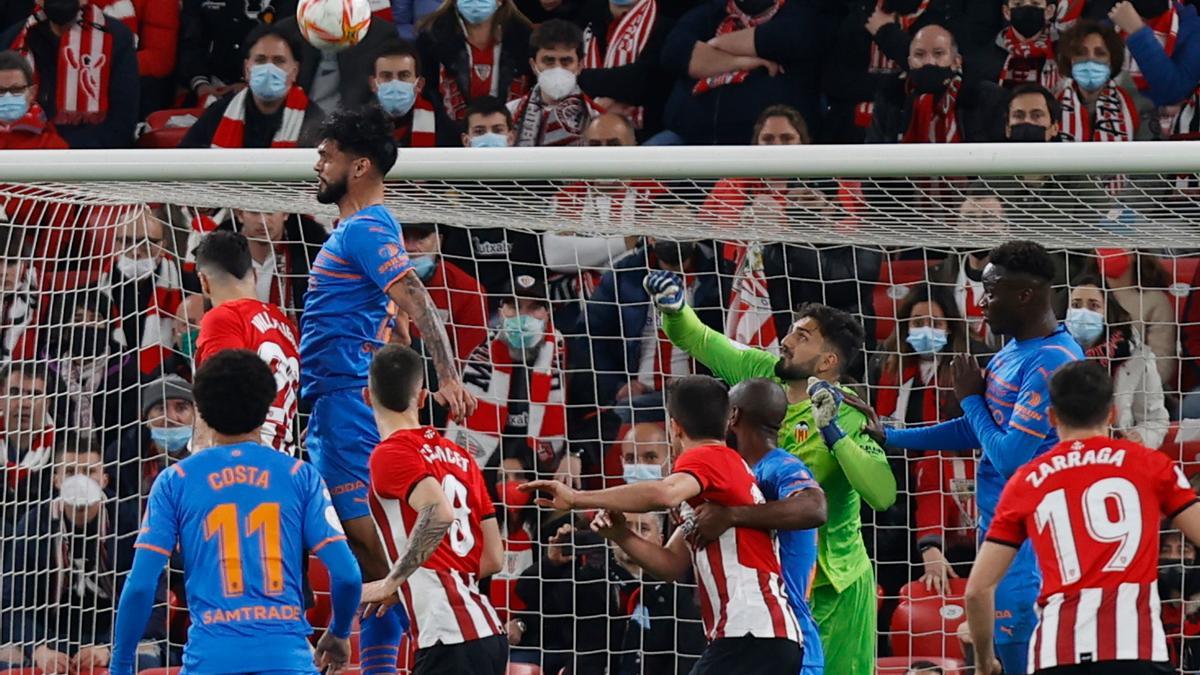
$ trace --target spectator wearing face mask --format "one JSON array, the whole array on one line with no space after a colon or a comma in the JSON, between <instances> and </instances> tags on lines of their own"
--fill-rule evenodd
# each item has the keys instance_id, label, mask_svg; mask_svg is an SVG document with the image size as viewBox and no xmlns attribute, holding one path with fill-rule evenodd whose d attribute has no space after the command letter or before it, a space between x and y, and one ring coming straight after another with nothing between
<instances>
[{"instance_id":1,"label":"spectator wearing face mask","mask_svg":"<svg viewBox=\"0 0 1200 675\"><path fill-rule=\"evenodd\" d=\"M1007 119L1005 129L1005 137L1011 142L1049 142L1058 140L1062 115L1062 107L1053 94L1040 85L1028 84L1019 86L1013 90L1007 109Z\"/></svg>"},{"instance_id":2,"label":"spectator wearing face mask","mask_svg":"<svg viewBox=\"0 0 1200 675\"><path fill-rule=\"evenodd\" d=\"M531 65L538 82L523 98L507 103L512 114L517 146L528 147L579 145L588 122L599 112L590 98L584 94L577 84L577 77L582 67L583 47L583 33L576 25L558 19L552 19L536 28L530 38Z\"/></svg>"},{"instance_id":3,"label":"spectator wearing face mask","mask_svg":"<svg viewBox=\"0 0 1200 675\"><path fill-rule=\"evenodd\" d=\"M468 106L465 121L465 131L460 135L463 147L489 148L498 147L509 147L513 145L515 138L512 121L512 114L500 100L491 96L483 96Z\"/></svg>"},{"instance_id":4,"label":"spectator wearing face mask","mask_svg":"<svg viewBox=\"0 0 1200 675\"><path fill-rule=\"evenodd\" d=\"M1163 443L1169 424L1169 417L1165 406L1162 381L1155 366L1156 356L1134 329L1131 316L1112 298L1099 276L1085 275L1073 280L1065 322L1067 329L1085 351L1085 357L1097 360L1112 373L1114 388L1114 402L1117 418L1112 426L1116 436L1156 449Z\"/></svg>"},{"instance_id":5,"label":"spectator wearing face mask","mask_svg":"<svg viewBox=\"0 0 1200 675\"><path fill-rule=\"evenodd\" d=\"M117 441L108 447L105 454L114 494L119 498L133 497L146 498L156 477L170 465L188 456L193 427L196 416L191 384L176 375L168 375L142 385L140 390L141 410L140 423L123 431Z\"/></svg>"},{"instance_id":6,"label":"spectator wearing face mask","mask_svg":"<svg viewBox=\"0 0 1200 675\"><path fill-rule=\"evenodd\" d=\"M488 334L486 291L478 282L457 265L445 259L441 254L442 235L438 233L438 226L431 223L409 223L404 226L404 242L415 272L422 280L447 329L457 357L461 361L466 361L484 341ZM420 331L414 325L411 329L414 337L420 337Z\"/></svg>"},{"instance_id":7,"label":"spectator wearing face mask","mask_svg":"<svg viewBox=\"0 0 1200 675\"><path fill-rule=\"evenodd\" d=\"M875 100L872 124L867 134L867 141L874 143L929 143L996 142L1004 137L1003 117L996 112L1005 108L1007 94L996 83L964 79L962 71L963 60L954 37L945 27L930 24L917 32L909 46L908 71L903 77L894 77L882 83Z\"/></svg>"},{"instance_id":8,"label":"spectator wearing face mask","mask_svg":"<svg viewBox=\"0 0 1200 675\"><path fill-rule=\"evenodd\" d=\"M1082 20L1062 35L1058 44L1059 69L1065 76L1057 98L1062 108L1062 132L1066 139L1083 142L1147 140L1150 136L1148 125L1152 110L1147 106L1139 110L1134 97L1115 80L1124 67L1125 53L1121 40L1112 28L1093 21Z\"/></svg>"},{"instance_id":9,"label":"spectator wearing face mask","mask_svg":"<svg viewBox=\"0 0 1200 675\"><path fill-rule=\"evenodd\" d=\"M20 646L28 663L46 673L87 672L108 667L117 600L132 565L134 543L141 523L137 501L116 499L106 489L108 481L100 454L81 438L60 447L55 458L54 498L39 505L15 526L16 538L6 553L4 574L8 582L0 599L0 622L10 633L0 636L0 642ZM160 581L155 594L156 608L138 647L138 665L143 668L163 666L164 660L157 642L164 640L166 588Z\"/></svg>"},{"instance_id":10,"label":"spectator wearing face mask","mask_svg":"<svg viewBox=\"0 0 1200 675\"><path fill-rule=\"evenodd\" d=\"M33 62L36 73L38 104L71 148L124 148L132 145L139 104L139 75L133 35L119 20L105 16L100 5L83 0L43 0L24 23L8 27L0 36L0 46L16 51ZM73 48L92 55L89 59L76 59Z\"/></svg>"},{"instance_id":11,"label":"spectator wearing face mask","mask_svg":"<svg viewBox=\"0 0 1200 675\"><path fill-rule=\"evenodd\" d=\"M670 454L670 447L663 424L650 422L632 424L621 441L622 476L625 483L630 484L652 480L661 480L668 473Z\"/></svg>"},{"instance_id":12,"label":"spectator wearing face mask","mask_svg":"<svg viewBox=\"0 0 1200 675\"><path fill-rule=\"evenodd\" d=\"M1007 88L1013 88L1023 84L1037 84L1054 91L1061 72L1055 57L1056 47L1052 32L1056 15L1056 3L1045 0L1007 0L1002 6L1002 15L1008 26L1001 31L994 42L978 54L981 66L967 68L968 77L977 69L980 77L998 83Z\"/></svg>"},{"instance_id":13,"label":"spectator wearing face mask","mask_svg":"<svg viewBox=\"0 0 1200 675\"><path fill-rule=\"evenodd\" d=\"M1173 105L1191 96L1200 82L1200 20L1194 6L1173 0L1124 0L1115 4L1108 16L1123 38L1132 58L1129 71L1136 89L1159 106Z\"/></svg>"},{"instance_id":14,"label":"spectator wearing face mask","mask_svg":"<svg viewBox=\"0 0 1200 675\"><path fill-rule=\"evenodd\" d=\"M417 52L414 46L409 43L396 41L391 43L380 52L374 63L374 73L370 79L370 86L380 106L392 121L394 128L394 137L399 147L432 147L436 145L435 116L432 105L422 94L425 88Z\"/></svg>"},{"instance_id":15,"label":"spectator wearing face mask","mask_svg":"<svg viewBox=\"0 0 1200 675\"><path fill-rule=\"evenodd\" d=\"M544 284L532 276L522 275L515 278L510 291L501 297L497 327L487 341L481 343L464 364L464 384L479 400L479 409L462 423L453 422L447 426L446 437L474 453L481 466L524 452L533 451L539 468L550 473L573 462L566 452L565 419L566 403L563 369L566 355L562 336L551 324L550 307ZM495 452L503 444L517 446L500 455Z\"/></svg>"},{"instance_id":16,"label":"spectator wearing face mask","mask_svg":"<svg viewBox=\"0 0 1200 675\"><path fill-rule=\"evenodd\" d=\"M324 112L297 83L299 64L296 55L298 50L288 34L276 25L264 24L254 29L246 38L246 57L243 63L243 77L249 86L225 95L208 107L183 138L179 147L261 148L313 147Z\"/></svg>"},{"instance_id":17,"label":"spectator wearing face mask","mask_svg":"<svg viewBox=\"0 0 1200 675\"><path fill-rule=\"evenodd\" d=\"M137 351L138 366L146 375L156 372L167 357L166 348L172 347L176 318L182 315L184 279L179 263L164 247L165 227L158 215L148 207L143 206L126 215L128 221L118 230L116 245L120 252L114 265L98 282L115 310L120 328L114 337L119 345ZM195 282L189 276L188 287L196 289Z\"/></svg>"},{"instance_id":18,"label":"spectator wearing face mask","mask_svg":"<svg viewBox=\"0 0 1200 675\"><path fill-rule=\"evenodd\" d=\"M922 286L909 293L897 311L898 327L880 349L886 355L874 379L875 409L881 417L890 418L898 426L921 426L951 419L961 414L953 393L953 378L950 368L951 357L960 354L978 354L988 351L986 346L971 339L966 324L951 306L944 306ZM948 591L947 578L959 576L949 564L971 560L974 553L977 516L974 500L975 460L967 455L932 451L912 461L910 466L914 497L913 519L917 544L924 567L921 579L928 588L940 592Z\"/></svg>"},{"instance_id":19,"label":"spectator wearing face mask","mask_svg":"<svg viewBox=\"0 0 1200 675\"><path fill-rule=\"evenodd\" d=\"M120 348L115 336L119 329L113 317L111 301L98 287L87 287L55 295L38 331L38 357L61 385L58 391L61 398L55 410L63 410L65 420L58 426L81 433L98 434L102 446L112 442L124 427L139 418L138 385L141 379L137 356L133 350Z\"/></svg>"},{"instance_id":20,"label":"spectator wearing face mask","mask_svg":"<svg viewBox=\"0 0 1200 675\"><path fill-rule=\"evenodd\" d=\"M686 241L646 238L647 245L636 249L615 263L612 270L604 274L588 302L585 318L596 377L596 401L602 405L616 402L633 401L644 395L660 396L670 379L693 373L694 365L690 356L682 350L673 347L659 327L647 293L642 284L647 270L663 269L682 275L688 304L692 306L705 324L719 332L723 327L723 300L727 292L722 290L716 258L709 244Z\"/></svg>"},{"instance_id":21,"label":"spectator wearing face mask","mask_svg":"<svg viewBox=\"0 0 1200 675\"><path fill-rule=\"evenodd\" d=\"M504 103L519 99L527 93L532 83L528 48L531 31L529 21L510 0L443 0L442 4L418 25L417 45L426 85L426 94L437 112L438 146L455 147L463 130L469 105L481 97L492 96Z\"/></svg>"},{"instance_id":22,"label":"spectator wearing face mask","mask_svg":"<svg viewBox=\"0 0 1200 675\"><path fill-rule=\"evenodd\" d=\"M181 9L179 39L179 82L192 92L197 105L207 105L239 89L244 77L244 55L248 36L261 25L296 14L297 0L263 0L255 2L210 2L206 0L183 0Z\"/></svg>"},{"instance_id":23,"label":"spectator wearing face mask","mask_svg":"<svg viewBox=\"0 0 1200 675\"><path fill-rule=\"evenodd\" d=\"M38 87L34 80L34 71L28 60L15 51L0 52L0 149L8 150L21 149L65 149L69 146L57 132L37 100Z\"/></svg>"}]
</instances>

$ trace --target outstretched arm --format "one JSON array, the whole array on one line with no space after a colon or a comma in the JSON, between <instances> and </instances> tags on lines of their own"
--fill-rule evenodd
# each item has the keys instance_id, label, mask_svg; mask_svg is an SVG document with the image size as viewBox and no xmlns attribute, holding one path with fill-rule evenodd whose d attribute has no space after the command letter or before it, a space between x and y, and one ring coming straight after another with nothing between
<instances>
[{"instance_id":1,"label":"outstretched arm","mask_svg":"<svg viewBox=\"0 0 1200 675\"><path fill-rule=\"evenodd\" d=\"M885 443L888 447L917 450L968 451L979 447L979 442L965 417L960 417L934 425L905 429L885 429Z\"/></svg>"},{"instance_id":2,"label":"outstretched arm","mask_svg":"<svg viewBox=\"0 0 1200 675\"><path fill-rule=\"evenodd\" d=\"M538 480L521 485L520 490L527 492L538 490L551 494L550 498L538 498L539 505L559 510L578 509L604 509L616 512L633 512L642 513L672 509L701 492L701 485L695 477L687 473L675 473L662 480L648 481L599 490L587 491L574 490L560 481L550 480Z\"/></svg>"},{"instance_id":3,"label":"outstretched arm","mask_svg":"<svg viewBox=\"0 0 1200 675\"><path fill-rule=\"evenodd\" d=\"M633 532L626 527L624 515L619 512L601 511L592 522L591 528L603 537L611 540L623 549L640 566L653 577L663 581L674 582L681 580L686 574L691 564L691 557L683 527L677 529L665 547L659 543L650 541Z\"/></svg>"},{"instance_id":4,"label":"outstretched arm","mask_svg":"<svg viewBox=\"0 0 1200 675\"><path fill-rule=\"evenodd\" d=\"M117 610L114 635L114 643L108 671L116 675L133 675L137 648L153 608L155 591L159 577L169 558L160 552L146 548L138 548L135 552L132 567L123 587Z\"/></svg>"},{"instance_id":5,"label":"outstretched arm","mask_svg":"<svg viewBox=\"0 0 1200 675\"><path fill-rule=\"evenodd\" d=\"M450 408L451 418L463 419L473 413L476 403L474 397L464 389L449 337L444 324L438 316L437 309L427 290L417 275L411 272L405 274L388 288L387 292L390 299L415 322L421 333L425 347L429 352L436 369L440 389L435 395L438 401Z\"/></svg>"}]
</instances>

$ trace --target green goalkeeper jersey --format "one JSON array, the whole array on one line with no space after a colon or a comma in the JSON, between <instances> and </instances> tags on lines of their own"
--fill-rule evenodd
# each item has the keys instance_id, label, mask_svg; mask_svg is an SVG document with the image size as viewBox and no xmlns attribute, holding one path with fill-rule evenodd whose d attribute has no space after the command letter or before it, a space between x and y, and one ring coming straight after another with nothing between
<instances>
[{"instance_id":1,"label":"green goalkeeper jersey","mask_svg":"<svg viewBox=\"0 0 1200 675\"><path fill-rule=\"evenodd\" d=\"M789 404L779 438L780 446L805 462L824 491L827 499L828 521L819 529L817 570L814 586L829 584L839 593L872 568L861 535L860 496L876 510L886 509L894 503L896 496L895 479L882 448L861 431L866 420L863 414L849 405L842 405L838 412L839 425L848 434L829 449L815 424L810 400ZM663 329L670 340L706 366L717 376L731 385L750 378L767 378L782 383L774 374L779 357L765 351L744 346L705 326L690 307L685 306L679 313L663 314Z\"/></svg>"}]
</instances>

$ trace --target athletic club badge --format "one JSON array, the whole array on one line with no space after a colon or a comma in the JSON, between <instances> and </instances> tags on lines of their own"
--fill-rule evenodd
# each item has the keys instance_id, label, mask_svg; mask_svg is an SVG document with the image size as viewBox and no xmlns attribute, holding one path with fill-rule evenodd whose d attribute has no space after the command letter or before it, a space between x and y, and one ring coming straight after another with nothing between
<instances>
[{"instance_id":1,"label":"athletic club badge","mask_svg":"<svg viewBox=\"0 0 1200 675\"><path fill-rule=\"evenodd\" d=\"M492 73L492 64L474 64L473 68L476 78L481 81L489 81Z\"/></svg>"},{"instance_id":2,"label":"athletic club badge","mask_svg":"<svg viewBox=\"0 0 1200 675\"><path fill-rule=\"evenodd\" d=\"M804 422L801 422L796 424L793 431L796 442L803 444L807 439L809 435L809 428L808 424Z\"/></svg>"}]
</instances>

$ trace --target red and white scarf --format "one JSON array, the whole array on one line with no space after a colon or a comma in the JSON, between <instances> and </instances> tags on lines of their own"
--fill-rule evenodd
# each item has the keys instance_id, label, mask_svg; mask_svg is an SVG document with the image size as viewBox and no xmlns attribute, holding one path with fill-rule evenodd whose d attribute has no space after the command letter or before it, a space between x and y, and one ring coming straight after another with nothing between
<instances>
[{"instance_id":1,"label":"red and white scarf","mask_svg":"<svg viewBox=\"0 0 1200 675\"><path fill-rule=\"evenodd\" d=\"M129 327L129 334L118 316L118 325L113 334L113 339L121 348L137 348L138 368L143 373L154 373L159 369L173 348L175 323L183 318L181 308L183 299L182 280L179 263L172 255L164 253L149 281L154 285L148 297L147 306L138 308L133 320L142 322L140 345L133 345L131 338L135 335L136 327ZM114 287L112 275L117 273L115 268L101 281L100 290L115 308L117 299L115 295L120 289ZM148 279L143 278L138 280L125 279L124 283L142 283ZM128 307L123 309L127 315L133 314Z\"/></svg>"},{"instance_id":2,"label":"red and white scarf","mask_svg":"<svg viewBox=\"0 0 1200 675\"><path fill-rule=\"evenodd\" d=\"M1086 0L1061 0L1057 5L1057 10L1055 20L1051 27L1053 40L1057 41L1063 32L1072 27L1075 23L1082 15L1083 10L1086 4Z\"/></svg>"},{"instance_id":3,"label":"red and white scarf","mask_svg":"<svg viewBox=\"0 0 1200 675\"><path fill-rule=\"evenodd\" d=\"M536 87L518 103L513 118L517 133L516 147L545 147L578 145L589 121L600 112L589 97L576 88L573 93L562 99L551 103L545 102L542 97L540 87Z\"/></svg>"},{"instance_id":4,"label":"red and white scarf","mask_svg":"<svg viewBox=\"0 0 1200 675\"><path fill-rule=\"evenodd\" d=\"M726 7L727 15L716 29L715 36L719 36L740 30L759 26L768 22L780 9L784 4L786 0L776 0L772 7L758 16L750 16L741 11L734 0L727 0ZM693 95L700 95L722 86L741 84L749 75L749 70L737 70L716 75L698 81L693 88Z\"/></svg>"},{"instance_id":5,"label":"red and white scarf","mask_svg":"<svg viewBox=\"0 0 1200 675\"><path fill-rule=\"evenodd\" d=\"M60 36L57 61L56 86L56 125L98 124L106 118L108 110L108 93L112 59L112 35L105 28L105 16L99 7L85 3L78 20ZM25 56L37 73L33 55L27 44L28 30L48 19L39 4L12 43L11 48Z\"/></svg>"},{"instance_id":6,"label":"red and white scarf","mask_svg":"<svg viewBox=\"0 0 1200 675\"><path fill-rule=\"evenodd\" d=\"M407 124L395 124L394 138L401 147L432 147L436 146L435 125L435 117L432 105L422 96L418 95L409 114L405 116L408 120Z\"/></svg>"},{"instance_id":7,"label":"red and white scarf","mask_svg":"<svg viewBox=\"0 0 1200 675\"><path fill-rule=\"evenodd\" d=\"M32 432L17 430L12 435L29 434L33 436L28 449L23 456L18 459L11 458L9 444L5 431L0 430L0 451L4 457L4 478L10 489L18 489L28 481L33 473L47 468L51 465L54 453L56 434L53 421L47 412L41 430Z\"/></svg>"},{"instance_id":8,"label":"red and white scarf","mask_svg":"<svg viewBox=\"0 0 1200 675\"><path fill-rule=\"evenodd\" d=\"M30 106L26 114L20 118L10 123L0 122L0 136L17 133L39 136L49 130L49 125L44 111L38 103L34 102Z\"/></svg>"},{"instance_id":9,"label":"red and white scarf","mask_svg":"<svg viewBox=\"0 0 1200 675\"><path fill-rule=\"evenodd\" d=\"M138 46L139 30L139 20L136 13L136 8L132 0L91 0L92 4L99 6L105 15L121 22L129 29L133 36L135 50Z\"/></svg>"},{"instance_id":10,"label":"red and white scarf","mask_svg":"<svg viewBox=\"0 0 1200 675\"><path fill-rule=\"evenodd\" d=\"M1101 90L1095 105L1095 121L1092 120L1085 104L1079 95L1071 79L1063 80L1064 85L1057 98L1062 106L1062 132L1076 142L1094 142L1133 141L1139 122L1139 116L1131 96L1110 80Z\"/></svg>"},{"instance_id":11,"label":"red and white scarf","mask_svg":"<svg viewBox=\"0 0 1200 675\"><path fill-rule=\"evenodd\" d=\"M463 386L479 401L476 411L462 424L452 421L448 422L445 436L461 446L470 449L481 466L485 466L502 441L502 435L509 423L508 411L514 366L510 349L497 332L491 341L482 343L463 364ZM522 368L528 374L528 413L525 427L529 447L543 457L545 448L553 448L556 453L565 444L566 432L565 395L563 365L565 358L564 339L559 332L550 328L533 361Z\"/></svg>"},{"instance_id":12,"label":"red and white scarf","mask_svg":"<svg viewBox=\"0 0 1200 675\"><path fill-rule=\"evenodd\" d=\"M1159 16L1144 22L1152 29L1155 37L1162 46L1167 56L1172 56L1176 46L1178 36L1180 19L1173 0L1168 10ZM1144 91L1149 88L1149 84L1146 80L1138 63L1132 57L1127 50L1127 58L1128 70L1136 87L1140 91ZM1129 34L1121 30L1121 37L1126 40Z\"/></svg>"},{"instance_id":13,"label":"red and white scarf","mask_svg":"<svg viewBox=\"0 0 1200 675\"><path fill-rule=\"evenodd\" d=\"M609 28L609 39L605 52L602 56L599 51L599 40L593 35L590 25L585 34L585 49L584 68L612 68L627 65L636 61L645 47L655 27L657 16L657 0L639 0L636 4ZM630 116L636 128L641 128L644 120L644 108L636 107L631 111Z\"/></svg>"},{"instance_id":14,"label":"red and white scarf","mask_svg":"<svg viewBox=\"0 0 1200 675\"><path fill-rule=\"evenodd\" d=\"M778 354L779 347L778 338L763 261L763 246L759 243L747 244L728 242L723 247L723 258L733 264L736 269L725 327L725 335L738 343Z\"/></svg>"},{"instance_id":15,"label":"red and white scarf","mask_svg":"<svg viewBox=\"0 0 1200 675\"><path fill-rule=\"evenodd\" d=\"M245 116L250 93L248 88L244 88L232 97L213 136L211 148L244 148ZM309 102L303 90L298 85L293 85L286 95L282 117L279 127L271 143L271 148L296 148Z\"/></svg>"},{"instance_id":16,"label":"red and white scarf","mask_svg":"<svg viewBox=\"0 0 1200 675\"><path fill-rule=\"evenodd\" d=\"M902 136L901 143L957 143L962 141L962 134L957 119L957 98L962 82L961 75L956 75L950 82L943 94L915 94L912 104L909 126Z\"/></svg>"},{"instance_id":17,"label":"red and white scarf","mask_svg":"<svg viewBox=\"0 0 1200 675\"><path fill-rule=\"evenodd\" d=\"M440 65L438 87L443 103L443 108L450 119L457 121L464 121L468 102L462 91L454 74L443 65ZM519 99L528 92L530 79L526 74L513 78L504 101L508 102ZM493 78L493 92L495 92L500 75L499 70L501 59L502 42L497 42L494 47L491 77ZM464 44L468 61L468 80L474 67L470 46Z\"/></svg>"},{"instance_id":18,"label":"red and white scarf","mask_svg":"<svg viewBox=\"0 0 1200 675\"><path fill-rule=\"evenodd\" d=\"M1053 46L1048 35L1044 34L1033 39L1025 39L1011 26L1000 33L996 42L1008 53L998 82L1003 85L1013 85L1023 83L1038 83L1050 90L1054 90L1058 80L1058 75Z\"/></svg>"}]
</instances>

